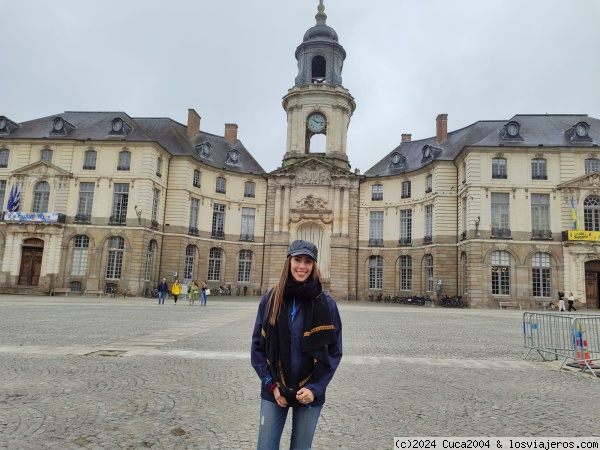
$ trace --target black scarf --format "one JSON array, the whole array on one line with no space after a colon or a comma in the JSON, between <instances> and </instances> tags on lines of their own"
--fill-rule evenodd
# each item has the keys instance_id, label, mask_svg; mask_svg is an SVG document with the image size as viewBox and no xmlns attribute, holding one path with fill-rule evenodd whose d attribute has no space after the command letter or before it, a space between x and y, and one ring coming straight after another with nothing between
<instances>
[{"instance_id":1,"label":"black scarf","mask_svg":"<svg viewBox=\"0 0 600 450\"><path fill-rule=\"evenodd\" d=\"M330 366L328 347L336 343L337 338L326 299L323 293L320 283L313 279L304 283L288 282L285 287L284 297L278 317L274 326L269 325L269 311L265 311L262 325L261 346L266 355L268 368L273 379L277 384L281 395L285 396L290 405L297 404L295 397L297 391L309 381L318 381ZM305 307L302 341L301 345L302 357L300 368L296 378L298 383L292 384L291 379L291 347L290 332L288 324L288 304L294 299Z\"/></svg>"}]
</instances>

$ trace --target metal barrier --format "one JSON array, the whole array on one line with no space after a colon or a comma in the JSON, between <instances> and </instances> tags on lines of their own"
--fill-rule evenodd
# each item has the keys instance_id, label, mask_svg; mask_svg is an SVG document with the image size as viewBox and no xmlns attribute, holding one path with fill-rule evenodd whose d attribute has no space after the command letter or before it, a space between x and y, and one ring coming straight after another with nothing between
<instances>
[{"instance_id":1,"label":"metal barrier","mask_svg":"<svg viewBox=\"0 0 600 450\"><path fill-rule=\"evenodd\" d=\"M579 368L583 371L588 371L597 377L594 370L600 368L592 363L600 358L600 316L594 315L525 312L523 316L524 345L528 350L525 356L526 359L532 350L536 350L545 361L548 356L553 356L556 361L561 356L563 360L560 369L568 359L574 361L568 365Z\"/></svg>"}]
</instances>

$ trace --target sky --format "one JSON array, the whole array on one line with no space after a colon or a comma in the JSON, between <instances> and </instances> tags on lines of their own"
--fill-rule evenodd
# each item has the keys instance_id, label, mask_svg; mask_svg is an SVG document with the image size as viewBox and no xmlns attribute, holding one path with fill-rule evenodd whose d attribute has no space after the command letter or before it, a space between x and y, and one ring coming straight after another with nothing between
<instances>
[{"instance_id":1,"label":"sky","mask_svg":"<svg viewBox=\"0 0 600 450\"><path fill-rule=\"evenodd\" d=\"M314 25L319 0L59 0L0 0L0 20L4 37L0 50L0 114L19 123L68 111L123 111L133 117L168 117L186 125L189 107L201 115L201 130L223 136L225 123L237 123L239 139L267 172L279 167L285 152L287 125L281 99L293 85L298 71L294 54L307 29ZM335 29L347 54L342 73L343 83L358 104L349 126L347 152L351 166L365 172L399 145L403 133L412 134L413 141L434 136L436 115L447 113L449 132L482 120L507 120L517 114L586 114L600 119L600 0L324 0L327 24Z\"/></svg>"}]
</instances>

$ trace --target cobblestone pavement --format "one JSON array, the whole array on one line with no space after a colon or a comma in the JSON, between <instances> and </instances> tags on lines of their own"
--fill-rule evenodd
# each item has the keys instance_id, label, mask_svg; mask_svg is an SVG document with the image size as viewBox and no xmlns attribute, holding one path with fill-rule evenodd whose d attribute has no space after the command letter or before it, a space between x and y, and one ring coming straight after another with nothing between
<instances>
[{"instance_id":1,"label":"cobblestone pavement","mask_svg":"<svg viewBox=\"0 0 600 450\"><path fill-rule=\"evenodd\" d=\"M206 307L168 300L163 307L148 299L0 296L0 449L254 449L257 435L259 404L259 382L249 362L250 337L259 300L255 297L210 297ZM314 442L314 449L392 449L393 436L597 436L597 419L592 412L600 395L600 380L571 369L558 370L558 362L542 362L538 356L523 361L522 312L507 310L458 310L400 305L339 302L344 328L344 358L330 386ZM282 443L290 439L287 426Z\"/></svg>"}]
</instances>

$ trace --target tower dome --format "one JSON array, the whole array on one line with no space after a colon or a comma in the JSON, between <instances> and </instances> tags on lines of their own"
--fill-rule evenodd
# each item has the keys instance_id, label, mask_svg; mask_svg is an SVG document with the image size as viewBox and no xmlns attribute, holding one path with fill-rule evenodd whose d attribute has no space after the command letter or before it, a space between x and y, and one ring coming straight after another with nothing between
<instances>
[{"instance_id":1,"label":"tower dome","mask_svg":"<svg viewBox=\"0 0 600 450\"><path fill-rule=\"evenodd\" d=\"M322 1L318 7L318 12L315 17L317 22L316 25L311 28L305 33L303 41L306 42L310 40L319 39L328 39L333 41L338 42L338 36L334 29L326 25L327 16L324 12L325 8Z\"/></svg>"}]
</instances>

